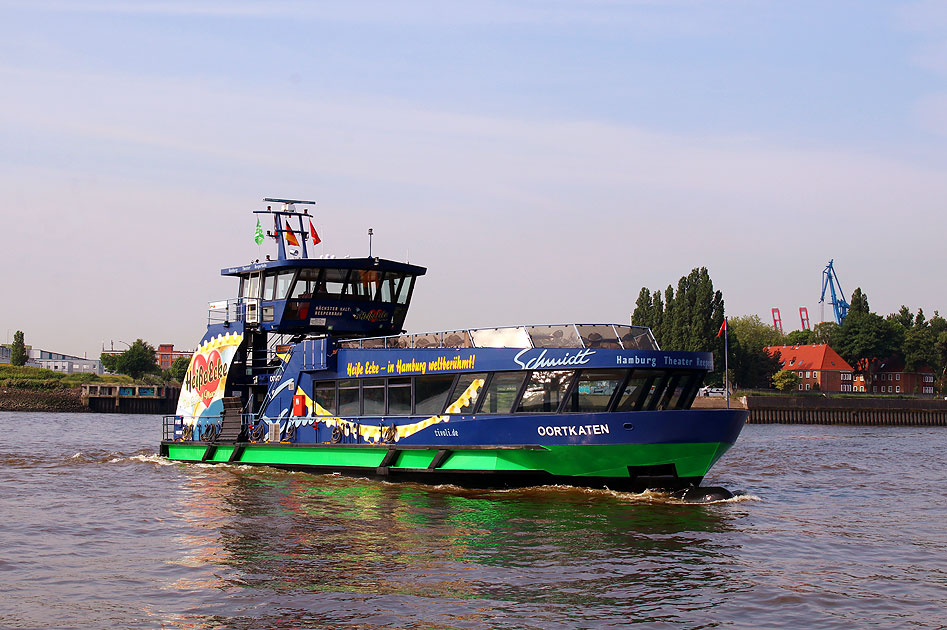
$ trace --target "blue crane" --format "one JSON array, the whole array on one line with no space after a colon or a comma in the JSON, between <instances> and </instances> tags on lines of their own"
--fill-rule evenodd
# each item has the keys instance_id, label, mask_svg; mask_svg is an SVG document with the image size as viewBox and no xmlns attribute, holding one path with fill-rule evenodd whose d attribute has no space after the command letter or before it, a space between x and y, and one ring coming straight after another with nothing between
<instances>
[{"instance_id":1,"label":"blue crane","mask_svg":"<svg viewBox=\"0 0 947 630\"><path fill-rule=\"evenodd\" d=\"M824 305L827 287L830 291L831 299L830 303L833 307L834 311L835 323L840 324L843 322L849 311L850 305L844 298L844 292L843 292L833 265L835 259L831 259L825 268L822 273L823 278L822 283L822 291L820 303Z\"/></svg>"}]
</instances>

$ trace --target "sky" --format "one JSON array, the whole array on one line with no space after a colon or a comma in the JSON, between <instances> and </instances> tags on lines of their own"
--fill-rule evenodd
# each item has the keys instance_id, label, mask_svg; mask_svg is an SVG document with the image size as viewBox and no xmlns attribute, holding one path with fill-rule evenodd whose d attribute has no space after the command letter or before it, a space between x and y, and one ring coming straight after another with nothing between
<instances>
[{"instance_id":1,"label":"sky","mask_svg":"<svg viewBox=\"0 0 947 630\"><path fill-rule=\"evenodd\" d=\"M771 322L771 308L780 308L785 331L800 328L798 308L805 305L813 324L821 320L821 273L832 258L845 294L861 286L873 310L884 315L904 306L947 313L947 212L947 2L723 0L305 1L181 0L101 1L0 1L0 231L5 272L0 275L0 336L22 330L33 347L90 357L139 339L193 349L204 332L208 302L235 296L235 281L219 272L270 253L253 242L255 211L266 197L314 199L320 254L367 256L369 227L374 230L373 254L426 266L405 325L411 332L519 324L627 322L641 288L662 289L697 267L707 267L730 316L755 314Z\"/></svg>"}]
</instances>

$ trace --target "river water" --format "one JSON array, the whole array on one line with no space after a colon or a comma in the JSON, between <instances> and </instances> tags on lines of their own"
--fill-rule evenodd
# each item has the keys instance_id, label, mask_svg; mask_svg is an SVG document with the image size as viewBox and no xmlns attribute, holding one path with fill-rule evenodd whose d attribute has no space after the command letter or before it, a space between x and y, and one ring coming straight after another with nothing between
<instances>
[{"instance_id":1,"label":"river water","mask_svg":"<svg viewBox=\"0 0 947 630\"><path fill-rule=\"evenodd\" d=\"M509 491L479 491L282 472L267 468L172 464L156 456L161 417L82 414L0 413L0 567L0 628L544 628L947 628L947 428L750 425L705 482L742 493L735 500L709 505L681 505L666 497L548 487Z\"/></svg>"}]
</instances>

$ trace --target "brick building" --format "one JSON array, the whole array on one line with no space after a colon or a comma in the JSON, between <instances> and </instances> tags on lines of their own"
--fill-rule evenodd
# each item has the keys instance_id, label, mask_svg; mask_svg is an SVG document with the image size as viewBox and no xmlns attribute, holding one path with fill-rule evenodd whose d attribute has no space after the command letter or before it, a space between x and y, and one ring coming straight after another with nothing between
<instances>
[{"instance_id":1,"label":"brick building","mask_svg":"<svg viewBox=\"0 0 947 630\"><path fill-rule=\"evenodd\" d=\"M853 368L830 347L824 344L809 345L770 346L763 349L772 356L779 351L782 369L790 370L796 372L800 380L798 387L799 391L852 392L857 390L853 382Z\"/></svg>"},{"instance_id":2,"label":"brick building","mask_svg":"<svg viewBox=\"0 0 947 630\"><path fill-rule=\"evenodd\" d=\"M192 350L179 351L174 350L173 344L159 344L157 348L155 357L158 365L161 369L169 369L176 359L182 357L190 359L193 352Z\"/></svg>"},{"instance_id":3,"label":"brick building","mask_svg":"<svg viewBox=\"0 0 947 630\"><path fill-rule=\"evenodd\" d=\"M916 372L905 372L905 363L899 358L893 357L883 361L872 376L871 393L884 393L931 394L935 393L935 378L933 370L928 367L922 367Z\"/></svg>"}]
</instances>

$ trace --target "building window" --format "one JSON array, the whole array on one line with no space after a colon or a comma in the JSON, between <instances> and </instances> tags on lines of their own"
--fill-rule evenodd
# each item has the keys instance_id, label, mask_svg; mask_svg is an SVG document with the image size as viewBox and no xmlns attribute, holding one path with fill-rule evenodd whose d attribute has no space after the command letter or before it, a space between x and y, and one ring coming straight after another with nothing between
<instances>
[{"instance_id":1,"label":"building window","mask_svg":"<svg viewBox=\"0 0 947 630\"><path fill-rule=\"evenodd\" d=\"M803 390L803 384L800 383L798 386L798 387L800 391Z\"/></svg>"},{"instance_id":2,"label":"building window","mask_svg":"<svg viewBox=\"0 0 947 630\"><path fill-rule=\"evenodd\" d=\"M812 377L814 378L818 378L818 371L813 371L812 373Z\"/></svg>"},{"instance_id":3,"label":"building window","mask_svg":"<svg viewBox=\"0 0 947 630\"><path fill-rule=\"evenodd\" d=\"M802 378L804 373L803 371L799 371L798 374L799 377Z\"/></svg>"},{"instance_id":4,"label":"building window","mask_svg":"<svg viewBox=\"0 0 947 630\"><path fill-rule=\"evenodd\" d=\"M896 374L896 380L901 380L901 373L897 373L899 374Z\"/></svg>"},{"instance_id":5,"label":"building window","mask_svg":"<svg viewBox=\"0 0 947 630\"><path fill-rule=\"evenodd\" d=\"M805 388L807 391L811 389L811 384L806 383Z\"/></svg>"},{"instance_id":6,"label":"building window","mask_svg":"<svg viewBox=\"0 0 947 630\"><path fill-rule=\"evenodd\" d=\"M896 392L899 393L901 392L901 388L899 384L897 387L896 385Z\"/></svg>"},{"instance_id":7,"label":"building window","mask_svg":"<svg viewBox=\"0 0 947 630\"><path fill-rule=\"evenodd\" d=\"M873 386L872 389L873 392L876 393L877 393L878 389L877 386Z\"/></svg>"},{"instance_id":8,"label":"building window","mask_svg":"<svg viewBox=\"0 0 947 630\"><path fill-rule=\"evenodd\" d=\"M890 385L888 385L887 388L888 393L892 393L893 389L894 388Z\"/></svg>"},{"instance_id":9,"label":"building window","mask_svg":"<svg viewBox=\"0 0 947 630\"><path fill-rule=\"evenodd\" d=\"M933 394L933 387L929 387L925 386L924 388L923 386L923 393L926 394Z\"/></svg>"}]
</instances>

